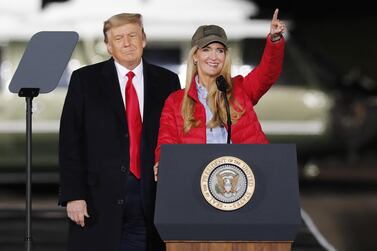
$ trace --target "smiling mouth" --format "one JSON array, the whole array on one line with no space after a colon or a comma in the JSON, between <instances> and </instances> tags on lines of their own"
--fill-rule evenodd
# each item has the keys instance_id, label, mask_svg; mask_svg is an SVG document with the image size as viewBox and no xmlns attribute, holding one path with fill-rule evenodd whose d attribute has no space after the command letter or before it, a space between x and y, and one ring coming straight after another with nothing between
<instances>
[{"instance_id":1,"label":"smiling mouth","mask_svg":"<svg viewBox=\"0 0 377 251\"><path fill-rule=\"evenodd\" d=\"M216 67L220 64L218 63L213 63L207 62L207 66L208 65L212 67Z\"/></svg>"}]
</instances>

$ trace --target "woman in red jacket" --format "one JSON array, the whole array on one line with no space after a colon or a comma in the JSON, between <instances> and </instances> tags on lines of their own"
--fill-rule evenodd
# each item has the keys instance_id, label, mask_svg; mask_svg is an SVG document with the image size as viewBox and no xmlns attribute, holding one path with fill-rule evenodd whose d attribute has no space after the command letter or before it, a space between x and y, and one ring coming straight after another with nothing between
<instances>
[{"instance_id":1,"label":"woman in red jacket","mask_svg":"<svg viewBox=\"0 0 377 251\"><path fill-rule=\"evenodd\" d=\"M232 126L231 142L237 144L241 143L258 144L268 143L266 136L263 132L253 107L261 97L277 80L281 72L284 53L284 39L282 35L285 29L285 24L278 19L278 9L276 9L273 16L270 29L265 48L260 64L245 77L239 76L231 78L231 66L226 33L221 27L214 25L204 25L199 27L193 35L191 43L192 47L187 60L187 73L185 89L177 91L171 94L166 101L161 116L157 147L155 153L156 162L155 169L156 179L160 154L160 144L175 144L196 143L200 144L213 143L227 143L227 116L224 99L221 92L217 89L216 78L222 74L228 84L226 92L229 101Z\"/></svg>"}]
</instances>

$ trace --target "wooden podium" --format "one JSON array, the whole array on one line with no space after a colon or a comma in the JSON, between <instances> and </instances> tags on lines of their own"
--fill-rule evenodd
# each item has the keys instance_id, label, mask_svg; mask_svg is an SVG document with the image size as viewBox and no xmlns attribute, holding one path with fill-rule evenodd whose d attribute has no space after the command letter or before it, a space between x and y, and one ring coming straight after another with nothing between
<instances>
[{"instance_id":1,"label":"wooden podium","mask_svg":"<svg viewBox=\"0 0 377 251\"><path fill-rule=\"evenodd\" d=\"M291 251L291 242L208 242L180 241L182 242L177 241L173 242L165 241L166 245L166 251L199 251L197 250L205 251L236 251L234 250L241 251Z\"/></svg>"},{"instance_id":2,"label":"wooden podium","mask_svg":"<svg viewBox=\"0 0 377 251\"><path fill-rule=\"evenodd\" d=\"M161 237L166 243L167 251L289 251L301 223L298 184L296 148L293 144L240 145L210 144L205 145L186 144L182 145L162 145L157 188L155 215L155 225ZM211 204L202 192L203 187L203 172L207 171L209 176L215 176L208 187L213 186L218 189L219 184L215 185L218 167L222 174L231 170L228 163L220 161L211 169L206 169L219 159L234 158L242 160L252 171L252 175L246 172L245 177L253 176L254 189L250 200L240 208L232 210L224 210ZM246 184L250 179L244 179L242 184ZM209 191L213 196L217 189ZM228 203L221 200L220 205Z\"/></svg>"}]
</instances>

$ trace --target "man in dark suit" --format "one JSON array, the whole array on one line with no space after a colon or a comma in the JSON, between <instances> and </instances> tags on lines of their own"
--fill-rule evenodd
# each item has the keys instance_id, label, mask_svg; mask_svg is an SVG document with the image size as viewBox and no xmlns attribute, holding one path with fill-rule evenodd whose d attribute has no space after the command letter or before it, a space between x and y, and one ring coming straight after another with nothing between
<instances>
[{"instance_id":1,"label":"man in dark suit","mask_svg":"<svg viewBox=\"0 0 377 251\"><path fill-rule=\"evenodd\" d=\"M65 102L61 119L59 144L60 186L59 204L67 207L67 213L70 220L68 241L69 251L152 251L163 250L164 246L153 225L154 208L156 187L153 174L154 152L156 145L161 111L167 96L180 87L177 75L165 69L148 63L142 58L143 50L146 44L146 36L144 32L141 14L117 14L106 21L103 29L107 50L113 57L106 61L84 67L73 72Z\"/></svg>"}]
</instances>

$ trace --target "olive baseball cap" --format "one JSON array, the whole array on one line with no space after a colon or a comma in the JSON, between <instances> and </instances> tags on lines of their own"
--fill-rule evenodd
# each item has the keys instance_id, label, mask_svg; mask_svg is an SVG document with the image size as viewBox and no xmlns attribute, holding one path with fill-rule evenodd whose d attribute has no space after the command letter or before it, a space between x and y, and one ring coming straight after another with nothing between
<instances>
[{"instance_id":1,"label":"olive baseball cap","mask_svg":"<svg viewBox=\"0 0 377 251\"><path fill-rule=\"evenodd\" d=\"M203 25L199 27L198 27L193 36L191 41L191 45L192 47L197 46L200 48L202 48L211 43L216 42L222 43L226 48L227 46L227 37L225 32L224 29L219 26L215 25Z\"/></svg>"}]
</instances>

